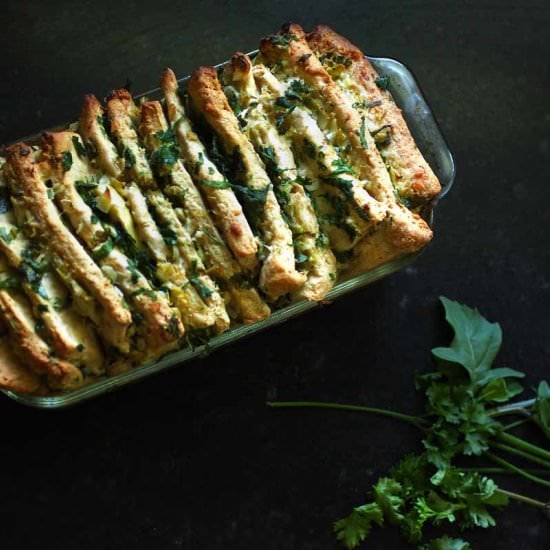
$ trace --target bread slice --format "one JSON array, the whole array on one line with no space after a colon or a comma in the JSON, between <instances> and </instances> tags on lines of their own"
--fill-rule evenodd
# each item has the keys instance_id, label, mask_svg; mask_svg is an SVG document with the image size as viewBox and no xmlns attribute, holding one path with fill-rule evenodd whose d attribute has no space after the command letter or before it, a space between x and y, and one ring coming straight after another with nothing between
<instances>
[{"instance_id":1,"label":"bread slice","mask_svg":"<svg viewBox=\"0 0 550 550\"><path fill-rule=\"evenodd\" d=\"M37 333L35 329L35 321L30 306L23 296L13 289L0 289L0 316L10 335L11 340L15 345L14 351L21 361L37 374L47 376L49 386L59 389L75 389L83 384L83 375L77 367L57 357Z\"/></svg>"},{"instance_id":2,"label":"bread slice","mask_svg":"<svg viewBox=\"0 0 550 550\"><path fill-rule=\"evenodd\" d=\"M107 116L110 134L113 138L118 151L124 162L126 178L136 182L143 189L157 187L152 171L147 159L145 150L139 142L136 130L139 115L139 111L132 98L131 94L124 88L111 92L107 99Z\"/></svg>"},{"instance_id":3,"label":"bread slice","mask_svg":"<svg viewBox=\"0 0 550 550\"><path fill-rule=\"evenodd\" d=\"M44 173L44 168L33 159L33 150L22 142L8 148L5 169L6 178L13 196L26 211L27 221L25 228L30 238L35 237L42 242L47 244L56 257L61 269L73 280L84 289L97 307L97 317L100 321L101 335L112 345L123 352L129 350L128 330L131 323L131 314L125 306L122 297L97 266L77 239L61 221L58 210L48 196L47 177ZM57 160L63 168L68 162L68 155L62 155Z\"/></svg>"},{"instance_id":4,"label":"bread slice","mask_svg":"<svg viewBox=\"0 0 550 550\"><path fill-rule=\"evenodd\" d=\"M108 137L106 129L104 125L106 121L104 110L100 103L94 95L89 94L84 96L79 122L78 130L86 146L90 160L95 166L103 170L107 174L117 179L121 179L125 168L123 159L119 156L115 146Z\"/></svg>"},{"instance_id":5,"label":"bread slice","mask_svg":"<svg viewBox=\"0 0 550 550\"><path fill-rule=\"evenodd\" d=\"M156 179L146 182L138 176L139 187L132 181L127 183L122 190L133 216L138 233L157 264L157 277L169 291L172 300L177 306L185 325L194 329L206 329L213 326L219 332L225 331L229 326L229 318L216 285L205 272L204 265L189 231L180 222L170 202L166 200L160 200L158 190L159 186ZM132 150L138 156L141 173L150 172L153 179L155 176L148 156L154 161L156 132L151 131L155 120L150 116L145 123L140 124L140 110L135 104L130 94L125 90L117 90L111 94L108 104L116 113L116 124L110 125L121 151ZM143 142L134 128L140 127L144 138ZM176 160L174 151L168 151L169 159ZM161 157L164 170L168 168L165 164L166 157ZM135 177L131 169L126 176ZM204 279L202 284L197 277Z\"/></svg>"},{"instance_id":6,"label":"bread slice","mask_svg":"<svg viewBox=\"0 0 550 550\"><path fill-rule=\"evenodd\" d=\"M386 130L385 139L377 139L376 143L387 166L394 186L400 195L416 204L426 202L438 194L442 188L439 181L417 147L399 108L395 103L385 83L364 54L356 46L327 26L319 25L307 37L308 44L318 57L335 82L352 98L354 106L365 119L368 131L378 137Z\"/></svg>"},{"instance_id":7,"label":"bread slice","mask_svg":"<svg viewBox=\"0 0 550 550\"><path fill-rule=\"evenodd\" d=\"M365 128L365 121L353 106L352 102L342 89L337 85L308 45L304 31L299 25L291 24L285 27L278 35L264 39L261 44L261 53L273 63L279 62L282 66L281 70L303 79L316 93L316 108L320 118L326 118L326 128L333 124L339 134L338 139L342 139L349 150L346 160L356 167L368 190L377 200L383 203L386 209L386 218L385 223L390 224L392 229L386 233L392 245L403 253L410 253L420 249L432 239L432 232L428 225L421 217L407 209L398 199L386 167L373 138ZM284 41L280 37L288 37Z\"/></svg>"},{"instance_id":8,"label":"bread slice","mask_svg":"<svg viewBox=\"0 0 550 550\"><path fill-rule=\"evenodd\" d=\"M207 150L194 131L178 94L178 83L172 70L164 69L161 79L161 87L164 93L170 127L177 139L183 161L195 184L208 205L211 216L205 206L205 212L189 220L197 232L206 232L210 242L204 242L202 249L209 252L204 257L205 265L215 279L222 281L231 298L229 308L236 319L246 323L258 321L267 317L270 313L269 308L257 291L247 280L248 274L258 265L257 244L249 224L231 187L225 185L225 178L208 156ZM178 206L178 211L184 211L188 202L177 193L178 186L163 189L173 204ZM163 120L157 106L148 111L151 117ZM195 196L194 201L198 213L200 204ZM212 182L222 182L222 185L212 185Z\"/></svg>"},{"instance_id":9,"label":"bread slice","mask_svg":"<svg viewBox=\"0 0 550 550\"><path fill-rule=\"evenodd\" d=\"M324 298L333 285L337 275L336 260L320 230L313 204L299 178L293 152L285 137L279 133L269 117L268 110L271 105L271 94L261 94L254 79L251 60L245 53L237 52L223 70L227 93L236 93L239 109L247 114L244 132L259 154L274 185L274 191L292 232L298 267L308 276L303 286L296 293L296 298L318 301Z\"/></svg>"},{"instance_id":10,"label":"bread slice","mask_svg":"<svg viewBox=\"0 0 550 550\"><path fill-rule=\"evenodd\" d=\"M82 154L83 146L79 135L71 132L45 133L43 140L43 161L49 164L52 178L55 201L66 216L73 228L90 250L105 273L109 274L134 311L138 312L144 320L143 332L150 348L156 350L160 349L169 350L183 333L183 327L180 322L178 312L172 308L169 301L162 292L155 292L148 280L137 268L134 262L123 253L116 244L118 236L108 222L102 222L97 215L101 212L98 208L95 213L81 195L84 183L89 193L95 193L97 178L86 157ZM73 160L69 168L54 161L63 155L69 154Z\"/></svg>"},{"instance_id":11,"label":"bread slice","mask_svg":"<svg viewBox=\"0 0 550 550\"><path fill-rule=\"evenodd\" d=\"M191 122L186 114L178 93L178 85L174 73L169 69L164 69L161 78L161 87L163 91L170 125L178 141L183 159L193 180L208 204L213 217L223 236L227 245L243 269L250 271L256 268L258 247L251 228L231 187L224 184L225 179L209 156L207 150L194 131ZM215 185L211 182L223 182Z\"/></svg>"},{"instance_id":12,"label":"bread slice","mask_svg":"<svg viewBox=\"0 0 550 550\"><path fill-rule=\"evenodd\" d=\"M220 140L227 155L233 156L239 166L242 197L249 200L249 215L254 218L266 250L260 274L260 286L272 301L284 295L295 292L305 283L306 276L296 270L291 231L283 218L269 179L262 163L252 145L240 130L238 122L226 99L214 68L208 67L201 67L194 72L189 82L189 93L198 110L205 118Z\"/></svg>"},{"instance_id":13,"label":"bread slice","mask_svg":"<svg viewBox=\"0 0 550 550\"><path fill-rule=\"evenodd\" d=\"M340 154L323 133L313 113L303 105L295 102L282 113L273 106L280 104L285 105L290 93L295 94L292 89L294 80L287 84L278 80L264 64L258 64L253 67L254 77L264 95L267 91L271 92L271 118L276 117L277 125L284 116L284 133L293 141L294 153L304 179L308 181L321 225L329 237L332 248L337 252L348 251L375 225L385 218L385 211L376 199L371 196L364 187L364 183L342 159Z\"/></svg>"},{"instance_id":14,"label":"bread slice","mask_svg":"<svg viewBox=\"0 0 550 550\"><path fill-rule=\"evenodd\" d=\"M5 334L0 337L0 388L18 393L27 394L43 394L47 392L47 387L39 376L27 367L15 354L13 344Z\"/></svg>"}]
</instances>

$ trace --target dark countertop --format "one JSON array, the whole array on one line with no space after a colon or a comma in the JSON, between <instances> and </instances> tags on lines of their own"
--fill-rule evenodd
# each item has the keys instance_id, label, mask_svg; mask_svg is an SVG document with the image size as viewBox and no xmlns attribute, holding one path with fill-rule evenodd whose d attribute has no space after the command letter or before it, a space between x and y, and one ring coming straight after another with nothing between
<instances>
[{"instance_id":1,"label":"dark countertop","mask_svg":"<svg viewBox=\"0 0 550 550\"><path fill-rule=\"evenodd\" d=\"M50 543L61 549L115 548L256 549L336 549L330 523L363 502L371 483L406 452L418 450L418 433L391 420L338 412L268 410L265 400L315 399L392 406L407 411L419 410L420 399L413 389L413 372L430 367L430 347L447 344L449 336L437 298L442 294L479 308L488 318L501 322L505 340L498 362L527 372L527 387L550 374L550 266L548 188L550 184L549 7L542 1L441 2L437 1L257 2L102 2L74 2L4 2L2 6L0 142L6 142L76 116L84 92L100 95L130 80L138 93L155 86L161 69L168 64L183 76L199 64L219 63L237 49L254 50L260 38L291 18L309 28L319 21L336 27L370 54L396 57L414 70L454 153L458 173L455 187L438 208L435 240L412 267L323 308L218 352L207 358L63 412L45 412L28 409L0 395L1 546L4 550L42 548ZM498 543L501 550L548 548L550 525L537 511L515 503L497 515L498 528L466 533L476 549ZM374 533L368 548L406 548L392 529ZM549 500L549 493L526 482L497 477L503 487Z\"/></svg>"}]
</instances>

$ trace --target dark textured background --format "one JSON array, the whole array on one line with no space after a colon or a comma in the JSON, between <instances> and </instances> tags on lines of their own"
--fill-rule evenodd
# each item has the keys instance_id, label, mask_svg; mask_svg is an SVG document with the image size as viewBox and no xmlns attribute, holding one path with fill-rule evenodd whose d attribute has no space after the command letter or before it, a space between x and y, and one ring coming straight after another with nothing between
<instances>
[{"instance_id":1,"label":"dark textured background","mask_svg":"<svg viewBox=\"0 0 550 550\"><path fill-rule=\"evenodd\" d=\"M505 339L499 363L526 371L528 386L549 375L550 343L550 273L548 188L550 184L549 9L543 1L400 2L396 0L331 2L166 2L27 2L2 2L0 143L75 117L84 92L101 95L130 79L137 93L155 86L161 69L168 64L183 76L199 64L217 63L237 49L254 50L260 38L291 18L309 28L319 21L335 26L370 54L396 57L414 70L449 142L458 168L457 184L439 207L435 241L413 267L316 311L196 362L70 410L47 413L24 408L5 397L0 398L0 544L4 550L42 548L49 543L61 549L149 548L318 550L336 548L330 523L362 502L371 483L406 452L418 449L418 434L394 421L337 412L267 410L266 399L316 399L357 402L416 411L421 403L413 388L413 371L430 367L429 348L446 343L449 336L436 298L442 294L476 306L491 319L502 322ZM498 528L467 533L475 548L548 549L550 526L538 512L515 503L498 515ZM374 533L369 548L396 549L403 546L394 530ZM549 492L505 477L502 486L550 500Z\"/></svg>"}]
</instances>

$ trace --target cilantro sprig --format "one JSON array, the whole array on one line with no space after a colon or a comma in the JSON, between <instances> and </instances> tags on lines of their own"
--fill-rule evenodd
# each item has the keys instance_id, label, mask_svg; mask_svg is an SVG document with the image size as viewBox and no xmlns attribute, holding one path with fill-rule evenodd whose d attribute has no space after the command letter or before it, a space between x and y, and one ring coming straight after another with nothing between
<instances>
[{"instance_id":1,"label":"cilantro sprig","mask_svg":"<svg viewBox=\"0 0 550 550\"><path fill-rule=\"evenodd\" d=\"M358 405L318 402L275 402L268 405L275 408L291 408L302 407L346 410L387 416L410 424L422 431L424 452L407 456L371 487L369 502L353 508L349 515L335 522L333 527L337 538L349 549L357 548L375 528L392 525L397 526L406 540L424 550L466 550L471 547L463 540L444 537L423 543L423 529L425 525L457 524L463 529L474 527L488 528L495 525L494 510L506 506L511 498L541 509L550 517L550 504L500 488L486 473L514 473L545 487L550 487L550 451L510 433L518 425L529 422L536 426L550 439L550 387L546 381L540 381L535 396L527 400L509 402L524 390L518 381L525 374L512 368L492 366L502 344L502 331L499 324L490 322L475 309L442 297L447 320L454 330L454 338L448 347L437 347L432 350L436 368L431 372L416 377L417 389L423 390L426 398L425 414L416 416L391 410ZM521 467L502 457L502 453L518 457L543 467L536 470ZM498 467L465 467L470 456L477 456L496 463ZM504 425L500 419L510 415L521 416L520 420Z\"/></svg>"}]
</instances>

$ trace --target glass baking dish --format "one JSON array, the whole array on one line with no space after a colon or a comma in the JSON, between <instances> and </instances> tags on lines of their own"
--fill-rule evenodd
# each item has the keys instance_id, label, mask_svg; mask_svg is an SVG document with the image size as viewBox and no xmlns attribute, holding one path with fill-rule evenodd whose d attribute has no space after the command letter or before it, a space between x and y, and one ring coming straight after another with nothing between
<instances>
[{"instance_id":1,"label":"glass baking dish","mask_svg":"<svg viewBox=\"0 0 550 550\"><path fill-rule=\"evenodd\" d=\"M302 301L275 311L267 319L248 325L235 327L220 335L213 337L207 344L192 348L185 348L168 354L159 360L146 363L127 372L97 380L82 388L62 393L42 396L22 394L6 390L2 390L7 396L20 403L33 407L50 409L67 407L118 388L164 370L175 365L179 365L197 356L203 356L218 348L280 323L319 306L319 303ZM455 169L453 158L430 109L414 77L408 68L398 61L390 58L368 57L379 73L390 77L390 90L398 106L402 109L403 115L421 151L441 182L442 190L436 199L424 209L423 215L433 228L434 210L439 200L448 192L454 181ZM386 263L370 271L350 279L338 282L323 301L331 301L388 275L412 263L421 251ZM146 97L150 99L161 99L162 93L158 88L135 97ZM37 142L41 134L37 134L21 140L30 143ZM179 80L180 84L186 84L188 77ZM54 129L60 129L69 126L65 124ZM248 55L256 55L256 51Z\"/></svg>"}]
</instances>

